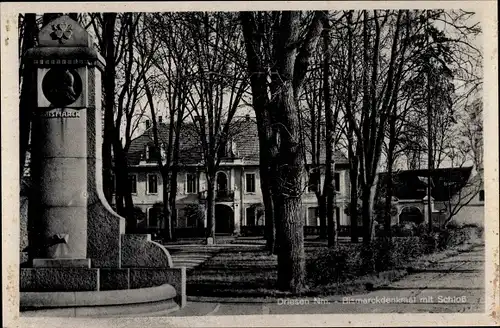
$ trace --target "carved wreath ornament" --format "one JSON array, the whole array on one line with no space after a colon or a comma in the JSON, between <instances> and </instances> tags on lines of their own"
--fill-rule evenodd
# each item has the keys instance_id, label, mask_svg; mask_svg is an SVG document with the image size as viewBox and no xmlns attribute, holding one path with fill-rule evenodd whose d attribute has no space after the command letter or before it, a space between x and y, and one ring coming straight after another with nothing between
<instances>
[{"instance_id":1,"label":"carved wreath ornament","mask_svg":"<svg viewBox=\"0 0 500 328\"><path fill-rule=\"evenodd\" d=\"M53 30L54 31L50 34L54 40L59 40L60 43L64 43L71 38L72 34L72 27L70 24L64 23L60 23L52 26Z\"/></svg>"}]
</instances>

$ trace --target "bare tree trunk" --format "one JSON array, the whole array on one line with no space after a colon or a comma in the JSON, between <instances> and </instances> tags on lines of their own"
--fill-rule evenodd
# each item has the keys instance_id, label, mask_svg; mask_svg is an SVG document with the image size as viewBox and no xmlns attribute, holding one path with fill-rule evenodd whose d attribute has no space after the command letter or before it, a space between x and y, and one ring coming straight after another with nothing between
<instances>
[{"instance_id":1,"label":"bare tree trunk","mask_svg":"<svg viewBox=\"0 0 500 328\"><path fill-rule=\"evenodd\" d=\"M215 182L215 176L208 177L207 182L207 235L206 233L207 238L212 237L214 245L216 243L215 236L215 185L214 180Z\"/></svg>"},{"instance_id":2,"label":"bare tree trunk","mask_svg":"<svg viewBox=\"0 0 500 328\"><path fill-rule=\"evenodd\" d=\"M396 143L395 120L394 114L391 118L391 121L389 125L389 142L387 156L387 168L386 195L384 209L384 231L385 237L389 239L392 237L391 228L391 211L392 207L393 187L393 175L394 155L394 151Z\"/></svg>"},{"instance_id":3,"label":"bare tree trunk","mask_svg":"<svg viewBox=\"0 0 500 328\"><path fill-rule=\"evenodd\" d=\"M137 222L134 215L134 207L128 177L128 167L126 155L121 144L121 141L116 138L113 143L113 149L115 157L115 171L117 184L116 193L116 204L118 213L126 218L126 233L135 233L137 229Z\"/></svg>"},{"instance_id":4,"label":"bare tree trunk","mask_svg":"<svg viewBox=\"0 0 500 328\"><path fill-rule=\"evenodd\" d=\"M330 22L328 17L326 14L324 18L323 43L324 52L323 75L323 89L325 109L326 147L325 151L326 155L325 164L325 177L324 190L326 205L326 213L328 220L328 245L331 247L336 246L338 237L338 233L337 220L334 219L334 211L336 195L335 194L335 183L334 179L335 163L333 158L334 146L334 130L337 119L337 113L334 118L332 110L330 87L330 69L331 53L329 50L331 41L330 30Z\"/></svg>"},{"instance_id":5,"label":"bare tree trunk","mask_svg":"<svg viewBox=\"0 0 500 328\"><path fill-rule=\"evenodd\" d=\"M170 184L171 179L170 179L168 170L167 172L165 168L161 169L163 185L162 183L163 201L163 216L164 222L163 231L163 238L167 241L172 241L172 226L171 222L172 218L171 201L170 202L169 192L171 191Z\"/></svg>"},{"instance_id":6,"label":"bare tree trunk","mask_svg":"<svg viewBox=\"0 0 500 328\"><path fill-rule=\"evenodd\" d=\"M19 166L20 178L22 178L24 173L24 168L26 160L26 156L29 146L29 142L32 113L35 105L34 98L29 95L34 94L34 88L36 84L34 82L34 73L31 67L27 67L24 63L21 62L21 67L20 78L22 78L22 84L19 109L19 121L20 145L19 143L20 159ZM36 22L36 14L24 14L24 28L22 46L22 56L29 49L35 46L35 39L38 30Z\"/></svg>"},{"instance_id":7,"label":"bare tree trunk","mask_svg":"<svg viewBox=\"0 0 500 328\"><path fill-rule=\"evenodd\" d=\"M178 173L177 164L174 164L171 171L170 184L170 192L168 201L171 210L170 227L171 239L174 240L176 239L175 230L177 217L176 213L177 213L176 207L177 185L177 177Z\"/></svg>"},{"instance_id":8,"label":"bare tree trunk","mask_svg":"<svg viewBox=\"0 0 500 328\"><path fill-rule=\"evenodd\" d=\"M351 243L358 243L358 180L358 176L357 159L352 159L351 167L350 172L351 190L350 195L350 217L351 239Z\"/></svg>"},{"instance_id":9,"label":"bare tree trunk","mask_svg":"<svg viewBox=\"0 0 500 328\"><path fill-rule=\"evenodd\" d=\"M318 214L320 221L320 239L324 239L329 235L327 235L329 227L327 227L327 201L325 193L324 193L317 196L318 208ZM325 179L326 181L326 176Z\"/></svg>"},{"instance_id":10,"label":"bare tree trunk","mask_svg":"<svg viewBox=\"0 0 500 328\"><path fill-rule=\"evenodd\" d=\"M305 266L304 243L304 224L301 214L302 200L301 202L302 187L301 178L303 170L303 153L300 149L301 145L298 128L298 119L296 103L293 94L293 90L290 82L284 81L281 97L281 111L277 123L280 142L278 160L278 169L275 189L277 190L276 197L278 204L274 203L275 209L281 207L280 215L276 216L277 230L280 234L278 239L280 243L278 251L278 288L295 292L301 292L305 287Z\"/></svg>"},{"instance_id":11,"label":"bare tree trunk","mask_svg":"<svg viewBox=\"0 0 500 328\"><path fill-rule=\"evenodd\" d=\"M263 171L264 170L260 169L261 181L261 187L263 198L264 209L265 215L265 231L266 247L271 254L273 254L275 249L276 229L274 221L274 215L273 206L272 195L270 190L271 186L269 182L270 177L269 175L268 168L266 168L267 173L266 171L263 176ZM261 160L261 167L263 166Z\"/></svg>"},{"instance_id":12,"label":"bare tree trunk","mask_svg":"<svg viewBox=\"0 0 500 328\"><path fill-rule=\"evenodd\" d=\"M115 45L114 38L116 18L117 13L103 13L104 24L103 29L104 56L106 61L106 65L103 76L104 100L104 126L102 150L103 174L103 190L106 198L111 204L112 196L112 188L111 184L112 168L112 137L114 126L113 118L115 105L115 91L116 87L115 78L116 74L115 61Z\"/></svg>"}]
</instances>

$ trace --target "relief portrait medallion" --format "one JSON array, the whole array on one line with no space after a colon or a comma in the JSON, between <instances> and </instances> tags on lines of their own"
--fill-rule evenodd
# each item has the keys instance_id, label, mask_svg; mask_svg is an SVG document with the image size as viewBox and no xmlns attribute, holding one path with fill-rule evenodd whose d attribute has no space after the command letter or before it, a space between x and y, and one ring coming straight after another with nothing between
<instances>
[{"instance_id":1,"label":"relief portrait medallion","mask_svg":"<svg viewBox=\"0 0 500 328\"><path fill-rule=\"evenodd\" d=\"M42 91L49 102L55 107L64 107L73 103L78 99L82 92L82 82L79 75L75 70L66 68L52 68L45 75L42 82Z\"/></svg>"}]
</instances>

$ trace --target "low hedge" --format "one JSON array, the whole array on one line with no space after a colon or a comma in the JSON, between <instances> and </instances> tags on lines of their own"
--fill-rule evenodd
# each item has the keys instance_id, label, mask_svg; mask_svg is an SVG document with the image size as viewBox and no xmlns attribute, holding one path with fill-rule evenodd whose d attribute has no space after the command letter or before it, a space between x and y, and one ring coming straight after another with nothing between
<instances>
[{"instance_id":1,"label":"low hedge","mask_svg":"<svg viewBox=\"0 0 500 328\"><path fill-rule=\"evenodd\" d=\"M333 248L323 249L311 254L306 262L308 279L311 285L320 285L349 280L367 274L380 272L403 267L413 260L427 254L462 244L483 234L481 227L466 227L447 229L436 229L430 234L424 225L411 227L411 235L409 228L405 228L404 236L395 236L390 239L382 237L376 237L368 247L358 244L341 244Z\"/></svg>"}]
</instances>

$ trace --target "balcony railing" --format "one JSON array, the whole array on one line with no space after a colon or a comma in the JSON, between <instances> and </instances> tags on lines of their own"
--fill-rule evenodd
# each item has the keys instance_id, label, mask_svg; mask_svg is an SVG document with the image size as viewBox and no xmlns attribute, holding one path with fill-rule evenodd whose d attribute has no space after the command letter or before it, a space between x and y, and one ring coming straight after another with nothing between
<instances>
[{"instance_id":1,"label":"balcony railing","mask_svg":"<svg viewBox=\"0 0 500 328\"><path fill-rule=\"evenodd\" d=\"M216 190L215 193L215 201L233 201L234 199L234 191L232 190ZM207 199L207 191L198 192L199 200L204 201L208 200Z\"/></svg>"}]
</instances>

